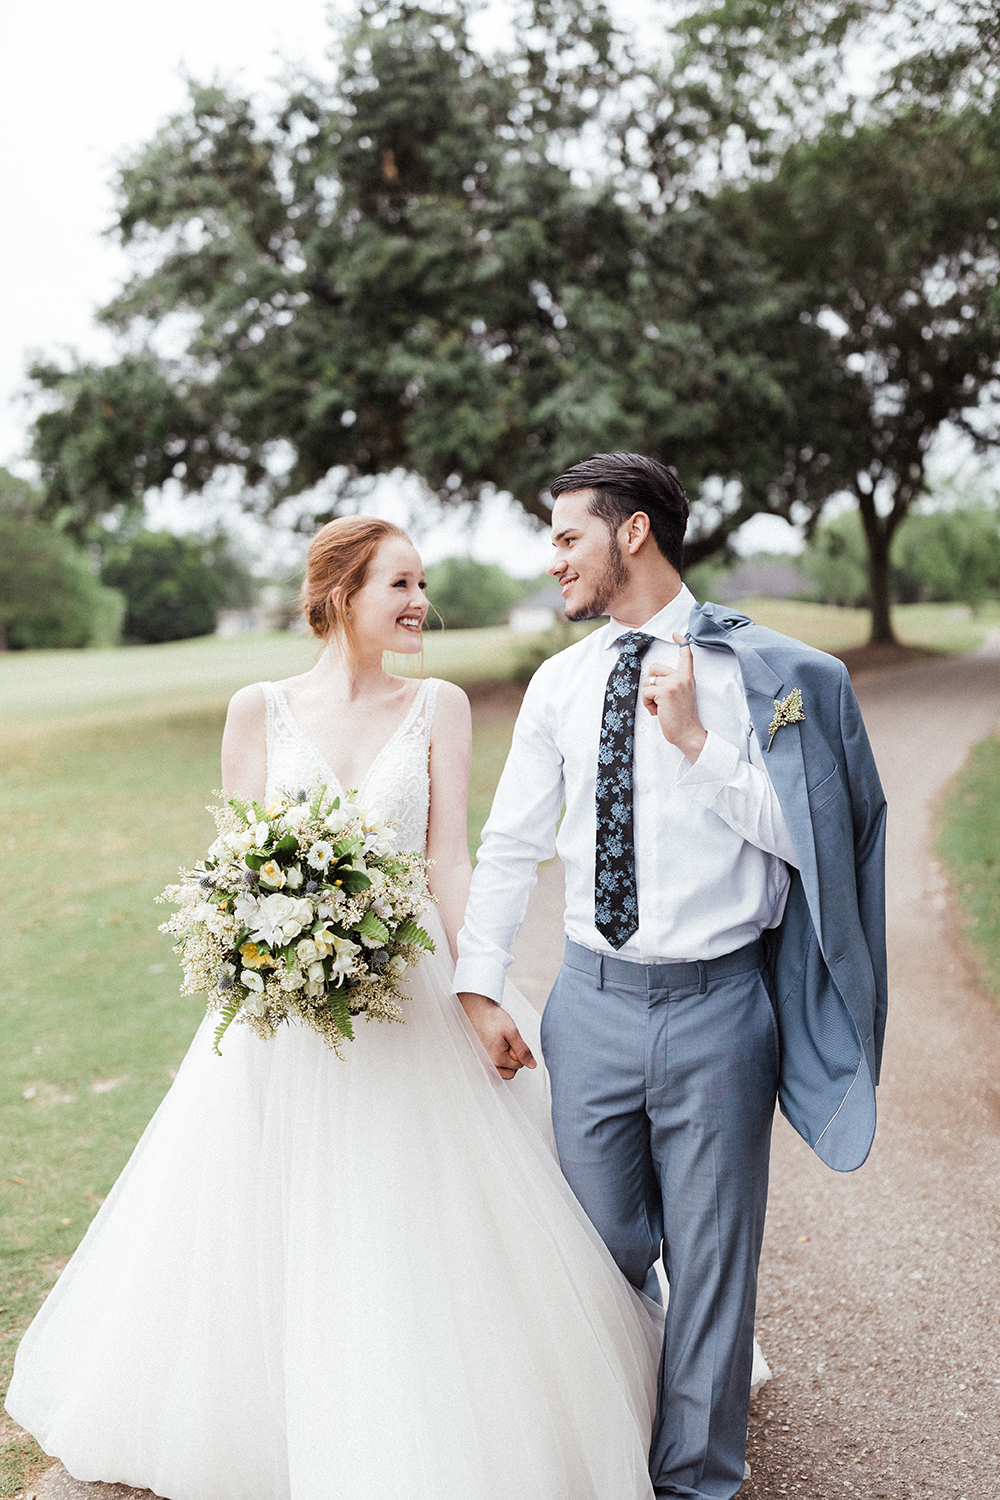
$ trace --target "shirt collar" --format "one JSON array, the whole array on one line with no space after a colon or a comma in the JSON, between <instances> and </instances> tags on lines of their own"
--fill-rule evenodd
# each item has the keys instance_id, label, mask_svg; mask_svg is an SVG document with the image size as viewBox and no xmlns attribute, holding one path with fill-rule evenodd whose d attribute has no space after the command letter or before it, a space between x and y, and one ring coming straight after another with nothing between
<instances>
[{"instance_id":1,"label":"shirt collar","mask_svg":"<svg viewBox=\"0 0 1000 1500\"><path fill-rule=\"evenodd\" d=\"M622 635L632 630L638 630L668 644L675 645L673 633L686 634L690 612L697 602L688 587L682 583L679 592L666 606L643 625L636 627L623 625L612 618L604 629L603 647L608 648L614 645Z\"/></svg>"}]
</instances>

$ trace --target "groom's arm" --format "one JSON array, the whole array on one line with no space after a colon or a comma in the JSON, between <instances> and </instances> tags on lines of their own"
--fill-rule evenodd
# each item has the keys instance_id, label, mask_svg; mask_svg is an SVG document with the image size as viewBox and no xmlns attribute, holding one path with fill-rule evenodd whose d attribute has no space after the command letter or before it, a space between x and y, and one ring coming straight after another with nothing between
<instances>
[{"instance_id":1,"label":"groom's arm","mask_svg":"<svg viewBox=\"0 0 1000 1500\"><path fill-rule=\"evenodd\" d=\"M531 681L515 726L512 744L483 834L463 927L458 936L458 956L453 987L502 1076L511 1078L519 1066L534 1064L510 1017L500 1007L513 942L523 920L540 862L554 855L556 829L564 798L562 756L549 729L543 667Z\"/></svg>"}]
</instances>

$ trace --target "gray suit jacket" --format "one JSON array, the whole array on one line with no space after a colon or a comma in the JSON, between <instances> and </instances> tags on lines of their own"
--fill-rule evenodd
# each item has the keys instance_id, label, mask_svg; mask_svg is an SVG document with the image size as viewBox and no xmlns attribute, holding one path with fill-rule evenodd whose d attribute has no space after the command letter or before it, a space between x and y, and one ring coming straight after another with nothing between
<instances>
[{"instance_id":1,"label":"gray suit jacket","mask_svg":"<svg viewBox=\"0 0 1000 1500\"><path fill-rule=\"evenodd\" d=\"M699 646L732 651L738 660L752 722L762 746L767 746L775 699L801 689L805 721L781 728L766 761L798 857L783 921L769 937L781 1049L779 1100L785 1117L828 1165L843 1172L858 1168L869 1154L875 1128L875 1098L886 1011L884 867L885 798L847 670L837 659L757 624L736 610L707 603L691 611L688 636Z\"/></svg>"}]
</instances>

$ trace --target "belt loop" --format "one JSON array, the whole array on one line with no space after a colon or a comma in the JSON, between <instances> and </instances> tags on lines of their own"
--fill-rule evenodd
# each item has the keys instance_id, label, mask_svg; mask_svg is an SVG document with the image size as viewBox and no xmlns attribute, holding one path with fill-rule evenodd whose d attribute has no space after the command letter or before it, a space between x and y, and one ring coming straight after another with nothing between
<instances>
[{"instance_id":1,"label":"belt loop","mask_svg":"<svg viewBox=\"0 0 1000 1500\"><path fill-rule=\"evenodd\" d=\"M707 984L706 965L704 961L698 961L699 979L699 994L704 995L707 991Z\"/></svg>"},{"instance_id":2,"label":"belt loop","mask_svg":"<svg viewBox=\"0 0 1000 1500\"><path fill-rule=\"evenodd\" d=\"M598 955L597 974L597 986L599 990L603 990L604 986L603 963L603 955Z\"/></svg>"}]
</instances>

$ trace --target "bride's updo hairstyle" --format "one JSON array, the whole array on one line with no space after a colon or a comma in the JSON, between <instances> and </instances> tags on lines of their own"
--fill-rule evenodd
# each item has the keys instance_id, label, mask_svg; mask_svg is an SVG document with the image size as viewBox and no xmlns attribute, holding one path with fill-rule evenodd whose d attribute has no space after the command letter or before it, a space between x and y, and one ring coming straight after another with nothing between
<instances>
[{"instance_id":1,"label":"bride's updo hairstyle","mask_svg":"<svg viewBox=\"0 0 1000 1500\"><path fill-rule=\"evenodd\" d=\"M302 587L302 611L307 623L315 635L325 642L340 628L353 645L353 634L348 616L352 595L364 585L368 570L380 544L388 537L409 538L404 530L391 522L366 516L347 516L335 519L323 526L312 539L307 552L306 572ZM339 608L330 596L337 587L341 590Z\"/></svg>"}]
</instances>

